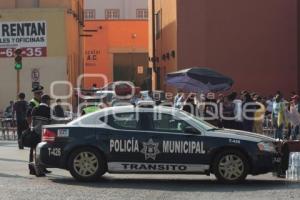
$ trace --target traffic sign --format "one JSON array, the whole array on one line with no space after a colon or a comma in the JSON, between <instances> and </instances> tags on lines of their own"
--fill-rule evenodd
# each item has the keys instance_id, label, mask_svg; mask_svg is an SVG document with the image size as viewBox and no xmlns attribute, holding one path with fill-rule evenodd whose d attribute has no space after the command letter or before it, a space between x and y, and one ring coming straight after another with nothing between
<instances>
[{"instance_id":1,"label":"traffic sign","mask_svg":"<svg viewBox=\"0 0 300 200\"><path fill-rule=\"evenodd\" d=\"M33 82L39 82L40 80L40 74L39 69L32 69L31 74L32 83Z\"/></svg>"}]
</instances>

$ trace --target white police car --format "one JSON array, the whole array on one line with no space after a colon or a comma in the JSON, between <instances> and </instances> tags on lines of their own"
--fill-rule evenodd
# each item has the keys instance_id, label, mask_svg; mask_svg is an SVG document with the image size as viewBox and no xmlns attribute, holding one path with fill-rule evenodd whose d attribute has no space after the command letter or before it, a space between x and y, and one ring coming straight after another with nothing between
<instances>
[{"instance_id":1,"label":"white police car","mask_svg":"<svg viewBox=\"0 0 300 200\"><path fill-rule=\"evenodd\" d=\"M124 106L109 108L84 116L66 125L56 125L44 127L42 141L37 148L37 158L39 163L48 167L59 168L69 170L73 177L81 181L89 181L94 180L106 173L152 173L175 174L214 174L219 181L232 183L243 181L248 174L255 175L266 173L273 171L277 154L275 147L275 140L265 136L247 132L232 130L219 129L205 122L182 111L168 107L145 107Z\"/></svg>"}]
</instances>

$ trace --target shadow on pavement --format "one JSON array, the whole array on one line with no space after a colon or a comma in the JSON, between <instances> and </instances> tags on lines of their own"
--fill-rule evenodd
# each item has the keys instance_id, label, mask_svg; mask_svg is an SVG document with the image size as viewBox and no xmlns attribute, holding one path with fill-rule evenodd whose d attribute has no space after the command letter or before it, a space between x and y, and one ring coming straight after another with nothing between
<instances>
[{"instance_id":1,"label":"shadow on pavement","mask_svg":"<svg viewBox=\"0 0 300 200\"><path fill-rule=\"evenodd\" d=\"M199 179L201 180L181 179L148 179L150 178L142 179L137 179L133 178L121 179L106 177L104 177L97 182L90 183L86 183L78 182L72 178L62 179L53 178L49 177L49 180L53 181L54 183L70 185L100 188L108 188L131 189L148 189L153 190L174 191L197 192L201 191L222 192L245 191L277 190L280 189L300 189L300 183L295 182L291 182L284 180L246 180L244 183L231 185L218 183L216 180L207 180Z\"/></svg>"},{"instance_id":2,"label":"shadow on pavement","mask_svg":"<svg viewBox=\"0 0 300 200\"><path fill-rule=\"evenodd\" d=\"M31 179L33 178L23 176L15 175L6 174L0 173L0 178L16 178L27 179Z\"/></svg>"},{"instance_id":3,"label":"shadow on pavement","mask_svg":"<svg viewBox=\"0 0 300 200\"><path fill-rule=\"evenodd\" d=\"M21 160L11 159L4 158L0 158L0 161L11 162L17 162L24 163L28 163L28 161Z\"/></svg>"}]
</instances>

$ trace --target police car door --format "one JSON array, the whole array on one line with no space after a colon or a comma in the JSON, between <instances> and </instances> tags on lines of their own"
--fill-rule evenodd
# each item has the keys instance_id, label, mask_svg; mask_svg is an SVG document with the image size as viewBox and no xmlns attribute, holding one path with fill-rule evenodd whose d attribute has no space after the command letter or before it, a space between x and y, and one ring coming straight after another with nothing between
<instances>
[{"instance_id":1,"label":"police car door","mask_svg":"<svg viewBox=\"0 0 300 200\"><path fill-rule=\"evenodd\" d=\"M193 127L187 122L169 114L158 113L154 113L153 133L153 138L146 143L152 147L158 147L151 151L154 153L149 155L150 158L155 158L157 162L164 164L161 166L166 172L173 173L200 173L204 172L209 169L209 162L206 153L205 147L206 137L202 135L200 131Z\"/></svg>"},{"instance_id":2,"label":"police car door","mask_svg":"<svg viewBox=\"0 0 300 200\"><path fill-rule=\"evenodd\" d=\"M111 115L108 120L108 124L114 129L110 130L109 139L109 143L107 146L109 154L108 159L108 168L109 172L149 172L148 166L143 163L150 161L156 161L156 156L159 152L157 143L152 140L152 132L146 130L151 130L153 126L151 120L153 120L152 118L148 118L148 116L135 112L127 113L123 113Z\"/></svg>"}]
</instances>

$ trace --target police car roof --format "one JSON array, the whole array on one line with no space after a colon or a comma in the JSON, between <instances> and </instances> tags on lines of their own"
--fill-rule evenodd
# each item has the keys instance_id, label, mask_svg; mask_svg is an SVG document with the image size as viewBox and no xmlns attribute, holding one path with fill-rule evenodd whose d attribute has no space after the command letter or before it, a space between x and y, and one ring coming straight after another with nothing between
<instances>
[{"instance_id":1,"label":"police car roof","mask_svg":"<svg viewBox=\"0 0 300 200\"><path fill-rule=\"evenodd\" d=\"M110 107L102 109L93 113L88 114L85 116L99 116L97 115L105 116L114 113L120 113L137 112L150 112L157 111L165 113L169 113L179 111L178 109L170 107L162 106L146 107L142 107L130 105L128 106L122 106Z\"/></svg>"},{"instance_id":2,"label":"police car roof","mask_svg":"<svg viewBox=\"0 0 300 200\"><path fill-rule=\"evenodd\" d=\"M99 112L97 113L106 112L114 112L116 113L131 112L135 111L134 112L138 110L143 112L144 111L148 111L159 110L163 112L170 112L176 110L178 109L176 109L171 107L161 106L146 107L140 106L135 106L129 105L131 106L119 106L106 108L102 110L96 112Z\"/></svg>"},{"instance_id":3,"label":"police car roof","mask_svg":"<svg viewBox=\"0 0 300 200\"><path fill-rule=\"evenodd\" d=\"M151 112L155 111L161 113L166 113L168 114L180 112L181 111L175 108L163 106L155 106L150 108L148 107L136 107L131 105L129 106L121 106L111 107L105 108L95 112L89 114L83 115L85 116L80 117L69 123L69 125L76 125L79 123L87 124L90 122L92 123L93 120L98 119L100 118L98 117L103 117L108 115L121 113L140 112Z\"/></svg>"}]
</instances>

